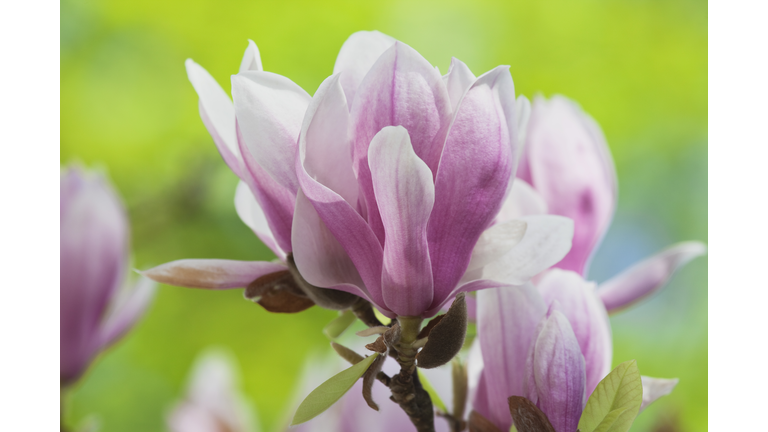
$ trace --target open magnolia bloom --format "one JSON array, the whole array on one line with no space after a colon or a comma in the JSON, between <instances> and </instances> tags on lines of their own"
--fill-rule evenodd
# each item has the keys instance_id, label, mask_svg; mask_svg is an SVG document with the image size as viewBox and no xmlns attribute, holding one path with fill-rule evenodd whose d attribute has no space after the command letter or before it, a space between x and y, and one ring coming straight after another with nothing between
<instances>
[{"instance_id":1,"label":"open magnolia bloom","mask_svg":"<svg viewBox=\"0 0 768 432\"><path fill-rule=\"evenodd\" d=\"M234 363L230 356L221 351L209 350L198 357L190 374L187 393L184 399L175 406L167 418L168 428L173 432L254 432L258 430L255 426L254 415L249 405L238 390L239 380Z\"/></svg>"},{"instance_id":2,"label":"open magnolia bloom","mask_svg":"<svg viewBox=\"0 0 768 432\"><path fill-rule=\"evenodd\" d=\"M280 262L252 262L216 259L187 259L171 262L146 271L145 275L159 282L185 287L215 289L243 288L253 284L245 295L272 312L298 312L315 304L334 309L349 307L357 298L345 293L314 289L304 283L296 272L292 259L291 228L298 187L294 166L297 141L302 119L311 98L303 89L287 78L263 70L258 47L250 40L237 75L232 75L232 91L234 103L209 73L191 59L186 61L188 77L199 96L200 115L224 160L232 171L241 179L235 193L235 207L240 218L276 255Z\"/></svg>"},{"instance_id":3,"label":"open magnolia bloom","mask_svg":"<svg viewBox=\"0 0 768 432\"><path fill-rule=\"evenodd\" d=\"M572 247L564 259L554 266L574 271L586 277L590 261L608 229L616 206L618 189L614 165L608 146L597 123L575 103L562 96L555 96L549 100L539 97L535 99L525 134L526 142L515 183L519 194L512 194L504 205L501 214L518 212L525 215L554 214L565 216L574 220L574 234ZM677 269L707 251L701 242L689 241L676 244L641 262L602 284L596 289L609 312L614 312L630 305L662 288Z\"/></svg>"},{"instance_id":4,"label":"open magnolia bloom","mask_svg":"<svg viewBox=\"0 0 768 432\"><path fill-rule=\"evenodd\" d=\"M62 386L70 384L79 378L96 355L125 334L142 315L153 296L155 285L152 281L141 277L136 284L124 284L128 262L128 222L124 208L117 194L101 175L84 172L76 166L62 171L60 182L60 377Z\"/></svg>"},{"instance_id":5,"label":"open magnolia bloom","mask_svg":"<svg viewBox=\"0 0 768 432\"><path fill-rule=\"evenodd\" d=\"M471 408L502 430L509 430L512 420L507 399L511 396L523 396L533 402L547 417L557 432L575 432L587 400L603 378L611 371L612 346L608 315L595 290L595 284L586 281L575 272L554 269L545 273L534 288L533 283L478 292L478 339L469 358ZM643 408L659 397L669 393L678 381L642 377L643 389Z\"/></svg>"},{"instance_id":6,"label":"open magnolia bloom","mask_svg":"<svg viewBox=\"0 0 768 432\"><path fill-rule=\"evenodd\" d=\"M573 229L571 220L551 215L499 222L496 217L512 186L519 150L518 123L524 121L528 101L515 99L513 83L507 66L500 66L476 78L461 61L453 59L449 73L443 76L412 48L377 32L357 32L346 41L335 64L334 75L326 79L310 101L299 135L296 170L301 189L297 197L292 233L293 255L301 275L313 285L344 290L372 301L386 316L431 317L458 293L503 285L484 276L484 269L496 266L505 280L521 284L558 261L568 252Z\"/></svg>"}]
</instances>

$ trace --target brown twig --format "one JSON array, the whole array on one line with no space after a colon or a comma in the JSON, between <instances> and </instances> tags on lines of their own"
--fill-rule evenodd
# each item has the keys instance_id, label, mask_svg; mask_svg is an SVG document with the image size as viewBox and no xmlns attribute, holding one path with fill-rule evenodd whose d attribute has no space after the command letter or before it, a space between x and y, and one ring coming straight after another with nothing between
<instances>
[{"instance_id":1,"label":"brown twig","mask_svg":"<svg viewBox=\"0 0 768 432\"><path fill-rule=\"evenodd\" d=\"M401 369L400 373L392 377L390 388L392 392L391 400L399 404L409 417L418 432L434 432L434 413L431 398L420 382L416 368L410 373L405 369Z\"/></svg>"}]
</instances>

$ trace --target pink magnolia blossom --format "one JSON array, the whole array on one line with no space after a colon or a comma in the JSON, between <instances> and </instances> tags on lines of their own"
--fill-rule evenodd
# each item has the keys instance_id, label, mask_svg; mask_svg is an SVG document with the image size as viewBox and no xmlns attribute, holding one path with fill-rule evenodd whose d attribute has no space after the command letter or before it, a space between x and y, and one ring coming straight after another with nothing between
<instances>
[{"instance_id":1,"label":"pink magnolia blossom","mask_svg":"<svg viewBox=\"0 0 768 432\"><path fill-rule=\"evenodd\" d=\"M575 103L562 96L556 96L548 100L536 98L525 133L526 141L515 184L517 192L510 195L499 214L519 213L528 215L553 214L565 216L574 220L573 246L567 256L555 266L574 271L586 277L590 260L609 227L616 205L618 189L614 165L609 148L597 123ZM689 241L676 244L641 262L599 286L598 292L610 313L629 306L662 288L677 269L706 252L706 247L700 242Z\"/></svg>"},{"instance_id":2,"label":"pink magnolia blossom","mask_svg":"<svg viewBox=\"0 0 768 432\"><path fill-rule=\"evenodd\" d=\"M124 335L142 315L154 293L154 283L142 277L133 287L123 286L128 260L128 221L123 206L114 190L101 175L85 173L76 166L62 171L60 183L60 378L62 385L70 384L79 378L96 355Z\"/></svg>"},{"instance_id":3,"label":"pink magnolia blossom","mask_svg":"<svg viewBox=\"0 0 768 432\"><path fill-rule=\"evenodd\" d=\"M530 284L480 291L478 295L478 339L469 358L471 407L490 420L502 430L508 430L513 422L507 403L508 396L524 396L536 404L548 417L557 432L574 432L587 400L598 384L611 371L612 349L611 334L607 311L596 291L594 283L587 282L575 272L553 269L543 274L536 286ZM644 395L644 406L671 391L677 381L643 377Z\"/></svg>"},{"instance_id":4,"label":"pink magnolia blossom","mask_svg":"<svg viewBox=\"0 0 768 432\"><path fill-rule=\"evenodd\" d=\"M488 232L514 177L518 149L516 106L513 85L507 67L499 67L477 78L456 58L448 74L443 77L412 48L378 32L356 32L343 44L333 72L312 98L289 79L263 70L256 44L249 43L238 74L232 77L233 104L208 72L188 59L187 73L200 98L200 114L226 163L241 180L234 202L241 218L282 261L291 252L301 275L313 285L341 290L367 298L388 315L434 315L455 293L500 285L481 276L484 268L499 257L506 257L509 278L524 281L561 259L570 246L572 222L555 216L541 216L507 223ZM283 263L216 260L179 260L145 272L152 279L181 286L221 289L245 286L258 277L286 269Z\"/></svg>"},{"instance_id":5,"label":"pink magnolia blossom","mask_svg":"<svg viewBox=\"0 0 768 432\"><path fill-rule=\"evenodd\" d=\"M245 399L238 390L239 380L234 363L230 356L221 351L211 350L198 357L190 374L187 393L184 399L176 405L167 417L168 428L173 432L256 432L254 414Z\"/></svg>"},{"instance_id":6,"label":"pink magnolia blossom","mask_svg":"<svg viewBox=\"0 0 768 432\"><path fill-rule=\"evenodd\" d=\"M325 80L309 103L299 135L296 170L300 187L293 220L292 245L297 267L310 284L343 290L371 300L386 316L432 316L457 293L502 285L484 276L486 272L503 275L506 280L521 284L561 259L570 247L572 221L551 215L499 222L496 217L512 186L519 150L518 128L525 99L516 100L508 66L500 66L476 78L460 60L453 59L449 73L443 76L411 47L374 31L354 33L342 48L332 76Z\"/></svg>"}]
</instances>

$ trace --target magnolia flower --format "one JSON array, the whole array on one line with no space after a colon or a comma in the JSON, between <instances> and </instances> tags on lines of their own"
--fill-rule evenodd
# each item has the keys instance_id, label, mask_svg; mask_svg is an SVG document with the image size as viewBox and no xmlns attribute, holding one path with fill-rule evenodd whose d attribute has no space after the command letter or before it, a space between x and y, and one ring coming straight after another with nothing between
<instances>
[{"instance_id":1,"label":"magnolia flower","mask_svg":"<svg viewBox=\"0 0 768 432\"><path fill-rule=\"evenodd\" d=\"M96 355L121 337L142 315L154 293L154 283L142 277L132 288L123 286L128 258L128 221L123 206L115 192L103 176L84 172L76 166L62 171L60 182L60 377L62 386L70 384L79 378Z\"/></svg>"},{"instance_id":2,"label":"magnolia flower","mask_svg":"<svg viewBox=\"0 0 768 432\"><path fill-rule=\"evenodd\" d=\"M616 205L618 188L613 161L604 137L597 123L573 102L562 96L556 96L548 100L539 97L534 102L526 132L526 143L517 174L518 194L512 194L504 205L502 212L517 212L528 215L543 214L556 214L574 219L573 245L566 257L555 266L574 271L586 277L591 259L609 227ZM599 286L597 291L610 313L626 307L662 288L676 270L694 258L705 253L706 248L702 243L689 241L676 244L634 266Z\"/></svg>"},{"instance_id":3,"label":"magnolia flower","mask_svg":"<svg viewBox=\"0 0 768 432\"><path fill-rule=\"evenodd\" d=\"M561 259L570 247L572 221L554 216L528 217L521 221L496 219L502 204L511 188L518 157L518 124L525 118L527 100L515 100L513 83L506 66L500 66L476 78L460 60L453 59L450 70L444 77L412 48L377 32L354 33L341 49L332 76L325 80L309 103L299 134L296 170L300 187L293 220L292 241L294 258L303 277L313 285L340 289L368 299L387 316L432 316L459 292L499 286L498 282L484 276L487 272L521 284Z\"/></svg>"},{"instance_id":4,"label":"magnolia flower","mask_svg":"<svg viewBox=\"0 0 768 432\"><path fill-rule=\"evenodd\" d=\"M265 289L258 289L253 293L246 292L246 296L257 301L269 310L279 312L297 312L317 303L325 307L337 308L348 306L356 299L342 292L327 301L296 287L286 288L286 284L293 285L299 275L285 276L295 269L292 263L291 229L298 186L294 165L297 141L302 119L311 98L303 89L287 78L263 70L258 48L253 41L249 41L238 74L231 76L234 104L212 76L199 65L190 59L185 62L189 79L198 94L200 115L226 164L240 179L235 195L235 208L240 218L277 257L278 262L224 260L220 259L187 259L171 262L146 271L145 275L159 282L192 288L225 289L246 287L259 278L266 276L269 289L273 289L273 299L267 303L261 300Z\"/></svg>"},{"instance_id":5,"label":"magnolia flower","mask_svg":"<svg viewBox=\"0 0 768 432\"><path fill-rule=\"evenodd\" d=\"M508 430L513 423L507 402L508 396L524 396L536 404L547 416L557 432L574 432L587 400L598 384L611 370L612 344L607 311L597 294L594 283L587 282L575 272L553 269L543 274L535 288L532 284L487 290L478 293L478 340L469 359L471 408L491 421L502 430ZM643 407L671 391L677 381L643 377L644 395Z\"/></svg>"},{"instance_id":6,"label":"magnolia flower","mask_svg":"<svg viewBox=\"0 0 768 432\"><path fill-rule=\"evenodd\" d=\"M255 426L254 415L243 397L237 389L239 382L233 360L223 352L212 350L199 356L190 374L187 394L184 400L176 405L167 418L168 427L173 432L254 432L258 430Z\"/></svg>"}]
</instances>

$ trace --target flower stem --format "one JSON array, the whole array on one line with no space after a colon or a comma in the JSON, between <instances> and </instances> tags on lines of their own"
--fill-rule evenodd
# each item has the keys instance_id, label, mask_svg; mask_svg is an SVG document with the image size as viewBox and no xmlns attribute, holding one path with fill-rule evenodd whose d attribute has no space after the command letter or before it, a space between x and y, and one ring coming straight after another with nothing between
<instances>
[{"instance_id":1,"label":"flower stem","mask_svg":"<svg viewBox=\"0 0 768 432\"><path fill-rule=\"evenodd\" d=\"M397 360L401 367L400 372L392 377L390 388L392 392L392 400L400 405L409 417L418 432L434 432L434 412L431 398L420 382L415 362L417 351L413 345L417 338L422 321L421 317L401 317L398 320L401 330L400 340L396 347L398 353Z\"/></svg>"}]
</instances>

